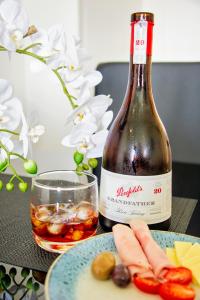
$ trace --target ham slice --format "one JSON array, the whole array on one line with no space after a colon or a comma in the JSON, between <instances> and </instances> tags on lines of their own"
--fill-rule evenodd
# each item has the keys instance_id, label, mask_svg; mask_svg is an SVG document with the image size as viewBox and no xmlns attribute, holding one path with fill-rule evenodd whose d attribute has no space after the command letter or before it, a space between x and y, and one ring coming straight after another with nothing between
<instances>
[{"instance_id":1,"label":"ham slice","mask_svg":"<svg viewBox=\"0 0 200 300\"><path fill-rule=\"evenodd\" d=\"M136 274L141 274L142 277L154 277L151 267L138 241L130 227L124 225L118 224L114 226L113 227L113 232L115 244L120 258L123 265L127 266L132 276Z\"/></svg>"},{"instance_id":2,"label":"ham slice","mask_svg":"<svg viewBox=\"0 0 200 300\"><path fill-rule=\"evenodd\" d=\"M140 220L134 220L130 222L130 225L144 252L147 258L149 263L152 267L154 273L157 278L162 278L165 272L168 268L172 268L172 266L169 261L164 251L156 242L153 238L152 239L151 233L146 223Z\"/></svg>"}]
</instances>

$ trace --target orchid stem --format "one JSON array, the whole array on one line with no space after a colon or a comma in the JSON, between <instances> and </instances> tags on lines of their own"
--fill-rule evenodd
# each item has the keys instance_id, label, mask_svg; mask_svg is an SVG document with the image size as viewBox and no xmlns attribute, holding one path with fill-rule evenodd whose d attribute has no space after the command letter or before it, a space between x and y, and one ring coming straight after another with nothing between
<instances>
[{"instance_id":1,"label":"orchid stem","mask_svg":"<svg viewBox=\"0 0 200 300\"><path fill-rule=\"evenodd\" d=\"M70 102L73 109L77 108L78 106L78 105L74 103L73 99L76 99L71 95L70 95L62 78L57 69L53 69L55 70L52 70L59 80L63 88L63 91L68 98Z\"/></svg>"},{"instance_id":2,"label":"orchid stem","mask_svg":"<svg viewBox=\"0 0 200 300\"><path fill-rule=\"evenodd\" d=\"M5 129L0 129L0 132L4 132L9 133L15 135L19 135L19 133L9 130Z\"/></svg>"},{"instance_id":3,"label":"orchid stem","mask_svg":"<svg viewBox=\"0 0 200 300\"><path fill-rule=\"evenodd\" d=\"M63 91L64 93L67 97L73 109L74 109L78 106L73 102L74 97L71 95L70 94L67 89L65 83L57 70L52 70L59 80L63 88ZM32 57L46 64L46 59L34 53L27 51L28 46L27 48L23 49L24 50L17 49L16 52L18 53L27 55Z\"/></svg>"},{"instance_id":4,"label":"orchid stem","mask_svg":"<svg viewBox=\"0 0 200 300\"><path fill-rule=\"evenodd\" d=\"M58 71L61 68L56 68L58 69L52 69L52 70L59 80L63 88L63 91L64 93L67 97L73 109L77 108L78 106L78 105L74 103L75 97L72 96L68 91L64 81L63 80ZM45 58L38 55L29 51L26 51L36 46L42 45L39 43L34 43L36 44L32 44L23 49L16 49L16 53L23 54L30 56L40 61L45 64L46 64L46 60ZM0 46L0 51L7 51L7 49L2 46ZM60 67L62 68L66 67L64 66Z\"/></svg>"},{"instance_id":5,"label":"orchid stem","mask_svg":"<svg viewBox=\"0 0 200 300\"><path fill-rule=\"evenodd\" d=\"M24 161L28 160L21 155L15 152L9 152L10 155L19 157L21 159Z\"/></svg>"},{"instance_id":6,"label":"orchid stem","mask_svg":"<svg viewBox=\"0 0 200 300\"><path fill-rule=\"evenodd\" d=\"M10 155L8 150L5 145L2 144L0 140L0 148L1 148L6 152L8 161L8 166L10 163Z\"/></svg>"},{"instance_id":7,"label":"orchid stem","mask_svg":"<svg viewBox=\"0 0 200 300\"><path fill-rule=\"evenodd\" d=\"M13 175L9 181L11 184L14 179L15 179L16 175Z\"/></svg>"},{"instance_id":8,"label":"orchid stem","mask_svg":"<svg viewBox=\"0 0 200 300\"><path fill-rule=\"evenodd\" d=\"M24 183L24 182L17 173L15 169L12 165L9 165L10 168L15 176L20 182Z\"/></svg>"},{"instance_id":9,"label":"orchid stem","mask_svg":"<svg viewBox=\"0 0 200 300\"><path fill-rule=\"evenodd\" d=\"M8 167L12 170L13 174L13 176L15 176L20 182L24 182L20 177L16 171L15 169L10 162L10 155L16 155L20 157L21 159L25 160L24 157L19 154L10 152L9 151L6 147L7 146L3 145L0 141L0 148L1 148L6 152L7 156L8 162L6 166L3 168ZM11 180L13 180L12 177ZM1 171L2 173L2 170Z\"/></svg>"},{"instance_id":10,"label":"orchid stem","mask_svg":"<svg viewBox=\"0 0 200 300\"><path fill-rule=\"evenodd\" d=\"M24 54L32 57L46 64L46 60L42 57L36 54L31 52L24 49L17 49L16 52L20 54Z\"/></svg>"},{"instance_id":11,"label":"orchid stem","mask_svg":"<svg viewBox=\"0 0 200 300\"><path fill-rule=\"evenodd\" d=\"M35 43L33 44L32 44L23 49L23 51L26 51L37 46L40 46L42 44L40 43Z\"/></svg>"}]
</instances>

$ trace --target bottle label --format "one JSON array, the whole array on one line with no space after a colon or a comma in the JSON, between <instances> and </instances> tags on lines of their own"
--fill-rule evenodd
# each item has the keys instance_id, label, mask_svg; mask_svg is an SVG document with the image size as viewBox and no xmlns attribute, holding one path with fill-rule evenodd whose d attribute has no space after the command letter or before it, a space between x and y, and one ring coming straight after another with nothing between
<instances>
[{"instance_id":1,"label":"bottle label","mask_svg":"<svg viewBox=\"0 0 200 300\"><path fill-rule=\"evenodd\" d=\"M170 218L171 214L171 206L172 192L171 188L172 176L172 172L160 175L150 176L133 176L120 174L108 171L102 168L101 177L100 200L100 205L99 210L102 215L114 221L124 223L129 223L132 219L137 218L143 219L145 221L149 224L159 223Z\"/></svg>"},{"instance_id":2,"label":"bottle label","mask_svg":"<svg viewBox=\"0 0 200 300\"><path fill-rule=\"evenodd\" d=\"M134 48L133 55L133 63L136 64L144 64L146 63L147 47L147 36L148 22L144 20L143 20L136 22L133 26L132 31L133 29L133 38L134 40L132 41L133 45L133 50Z\"/></svg>"}]
</instances>

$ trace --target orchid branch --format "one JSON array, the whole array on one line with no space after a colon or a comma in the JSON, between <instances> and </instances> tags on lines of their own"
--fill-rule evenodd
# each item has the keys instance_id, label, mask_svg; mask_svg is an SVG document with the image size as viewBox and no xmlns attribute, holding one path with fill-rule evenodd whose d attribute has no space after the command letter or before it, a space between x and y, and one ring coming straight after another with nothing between
<instances>
[{"instance_id":1,"label":"orchid branch","mask_svg":"<svg viewBox=\"0 0 200 300\"><path fill-rule=\"evenodd\" d=\"M19 136L19 133L17 132L6 129L0 129L0 132L4 132L8 133Z\"/></svg>"},{"instance_id":2,"label":"orchid branch","mask_svg":"<svg viewBox=\"0 0 200 300\"><path fill-rule=\"evenodd\" d=\"M78 106L78 105L74 103L73 99L75 99L75 97L69 94L69 93L64 82L57 69L53 69L55 70L52 70L59 80L62 86L63 90L63 91L68 98L73 109L77 108Z\"/></svg>"},{"instance_id":3,"label":"orchid branch","mask_svg":"<svg viewBox=\"0 0 200 300\"><path fill-rule=\"evenodd\" d=\"M40 43L36 43L32 44L23 49L25 51L26 51L33 48L37 46L40 46L42 44Z\"/></svg>"},{"instance_id":4,"label":"orchid branch","mask_svg":"<svg viewBox=\"0 0 200 300\"><path fill-rule=\"evenodd\" d=\"M56 68L58 69L52 69L53 72L56 76L60 82L61 85L63 89L64 94L66 95L73 109L77 108L78 106L78 105L74 103L75 97L71 95L68 91L68 90L64 81L60 75L58 71L61 68ZM16 49L16 53L21 54L22 54L33 57L34 58L47 65L46 58L29 51L28 50L34 47L41 45L41 43L35 43L33 44L32 44L23 49ZM0 47L0 51L7 51L7 49L1 46ZM64 68L65 66L61 67Z\"/></svg>"},{"instance_id":5,"label":"orchid branch","mask_svg":"<svg viewBox=\"0 0 200 300\"><path fill-rule=\"evenodd\" d=\"M8 191L12 191L14 188L13 180L16 178L18 179L19 183L18 187L22 192L26 192L28 188L28 184L23 180L17 172L16 170L11 163L11 156L16 156L21 159L24 163L24 165L23 165L26 172L30 174L36 174L37 172L37 167L36 163L32 160L29 160L27 159L23 156L18 153L14 152L8 150L6 146L0 141L0 148L1 148L6 152L7 158L4 162L1 163L0 168L0 173L4 171L8 168L12 171L13 175L9 181L6 185L7 192ZM1 180L0 181L0 190L2 190L3 184Z\"/></svg>"}]
</instances>

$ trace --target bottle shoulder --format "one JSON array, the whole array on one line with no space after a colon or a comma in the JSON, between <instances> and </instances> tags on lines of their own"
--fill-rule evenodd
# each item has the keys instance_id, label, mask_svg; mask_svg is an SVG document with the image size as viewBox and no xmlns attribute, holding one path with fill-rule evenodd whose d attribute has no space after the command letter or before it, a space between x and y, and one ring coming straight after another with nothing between
<instances>
[{"instance_id":1,"label":"bottle shoulder","mask_svg":"<svg viewBox=\"0 0 200 300\"><path fill-rule=\"evenodd\" d=\"M104 148L103 161L103 167L111 171L118 172L122 174L141 175L157 175L169 172L171 169L171 151L168 137L162 122L158 119L155 123L150 120L136 122L135 120L125 122L124 119L118 116L113 125L110 131Z\"/></svg>"}]
</instances>

